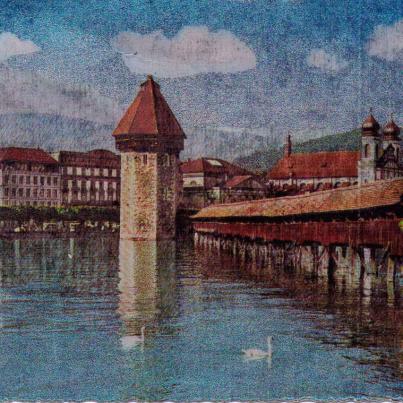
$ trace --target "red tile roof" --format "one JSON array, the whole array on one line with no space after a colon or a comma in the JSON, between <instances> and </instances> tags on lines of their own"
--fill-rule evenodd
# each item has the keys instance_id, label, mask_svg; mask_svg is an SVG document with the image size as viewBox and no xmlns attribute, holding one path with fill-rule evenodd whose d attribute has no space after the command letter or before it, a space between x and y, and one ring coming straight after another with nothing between
<instances>
[{"instance_id":1,"label":"red tile roof","mask_svg":"<svg viewBox=\"0 0 403 403\"><path fill-rule=\"evenodd\" d=\"M358 177L358 171L357 164L361 153L353 151L337 151L335 152L299 153L292 154L288 157L285 157L278 161L276 165L268 172L267 179L289 179L290 177L303 179L307 178L350 177Z\"/></svg>"},{"instance_id":2,"label":"red tile roof","mask_svg":"<svg viewBox=\"0 0 403 403\"><path fill-rule=\"evenodd\" d=\"M181 127L163 96L157 83L153 80L152 76L148 76L147 81L142 84L139 92L134 101L129 107L116 128L113 133L114 136L125 135L141 136L146 135L161 135L178 136L184 138L186 137Z\"/></svg>"},{"instance_id":3,"label":"red tile roof","mask_svg":"<svg viewBox=\"0 0 403 403\"><path fill-rule=\"evenodd\" d=\"M230 163L224 160L216 158L201 158L194 160L188 160L181 163L181 169L182 173L193 173L216 174L228 174L229 176L244 175L250 175L250 172L236 165Z\"/></svg>"},{"instance_id":4,"label":"red tile roof","mask_svg":"<svg viewBox=\"0 0 403 403\"><path fill-rule=\"evenodd\" d=\"M234 188L238 186L243 184L246 181L250 179L254 179L252 175L242 175L240 176L235 176L227 181L224 186L224 187L229 188ZM257 182L260 184L257 180L256 182ZM261 186L262 188L264 187L262 186Z\"/></svg>"},{"instance_id":5,"label":"red tile roof","mask_svg":"<svg viewBox=\"0 0 403 403\"><path fill-rule=\"evenodd\" d=\"M231 188L235 187L239 185L245 181L253 177L250 175L242 175L240 176L235 176L227 181L225 184L226 189L227 188Z\"/></svg>"},{"instance_id":6,"label":"red tile roof","mask_svg":"<svg viewBox=\"0 0 403 403\"><path fill-rule=\"evenodd\" d=\"M0 161L6 161L13 162L11 161L26 162L31 162L50 165L55 165L59 163L53 158L48 153L41 149L28 148L14 147L7 147L5 148L0 148Z\"/></svg>"},{"instance_id":7,"label":"red tile roof","mask_svg":"<svg viewBox=\"0 0 403 403\"><path fill-rule=\"evenodd\" d=\"M243 202L210 206L199 211L193 218L200 219L232 218L253 217L270 218L322 213L360 210L402 203L403 187L403 179L395 179L393 180L379 181L360 186L355 186L315 192L303 195L258 200L254 201Z\"/></svg>"}]
</instances>

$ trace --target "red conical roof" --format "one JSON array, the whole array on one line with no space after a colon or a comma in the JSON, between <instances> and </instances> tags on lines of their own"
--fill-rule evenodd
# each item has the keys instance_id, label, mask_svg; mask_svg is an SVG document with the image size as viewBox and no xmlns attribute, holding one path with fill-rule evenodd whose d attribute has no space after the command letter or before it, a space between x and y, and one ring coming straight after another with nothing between
<instances>
[{"instance_id":1,"label":"red conical roof","mask_svg":"<svg viewBox=\"0 0 403 403\"><path fill-rule=\"evenodd\" d=\"M151 135L152 136L178 136L186 139L186 137L181 127L160 91L159 85L154 80L150 74L144 83L141 84L141 88L134 101L129 107L116 128L113 133L114 136L126 135L137 136Z\"/></svg>"},{"instance_id":2,"label":"red conical roof","mask_svg":"<svg viewBox=\"0 0 403 403\"><path fill-rule=\"evenodd\" d=\"M391 119L385 126L383 130L384 136L388 138L394 138L392 139L398 138L400 133L400 129L398 125Z\"/></svg>"},{"instance_id":3,"label":"red conical roof","mask_svg":"<svg viewBox=\"0 0 403 403\"><path fill-rule=\"evenodd\" d=\"M362 126L362 130L365 132L376 132L378 131L380 127L378 122L376 120L372 114L371 114L363 121Z\"/></svg>"}]
</instances>

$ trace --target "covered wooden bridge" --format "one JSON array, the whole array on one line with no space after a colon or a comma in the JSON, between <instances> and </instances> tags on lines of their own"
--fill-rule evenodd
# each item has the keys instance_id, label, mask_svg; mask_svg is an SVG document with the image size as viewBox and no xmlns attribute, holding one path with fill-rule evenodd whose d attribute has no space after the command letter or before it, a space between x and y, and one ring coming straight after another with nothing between
<instances>
[{"instance_id":1,"label":"covered wooden bridge","mask_svg":"<svg viewBox=\"0 0 403 403\"><path fill-rule=\"evenodd\" d=\"M193 216L193 226L196 234L207 234L224 237L233 237L255 241L272 242L292 242L298 244L319 244L325 246L349 246L355 248L385 248L390 256L403 257L403 178L391 180L379 181L364 185L316 192L302 195L211 206L203 209Z\"/></svg>"}]
</instances>

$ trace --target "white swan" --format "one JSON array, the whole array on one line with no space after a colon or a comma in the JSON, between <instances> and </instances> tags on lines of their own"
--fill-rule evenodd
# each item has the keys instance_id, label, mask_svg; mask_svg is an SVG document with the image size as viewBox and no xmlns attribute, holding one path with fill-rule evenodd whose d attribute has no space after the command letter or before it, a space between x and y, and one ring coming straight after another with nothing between
<instances>
[{"instance_id":1,"label":"white swan","mask_svg":"<svg viewBox=\"0 0 403 403\"><path fill-rule=\"evenodd\" d=\"M246 359L249 360L259 360L265 358L266 358L271 361L272 355L272 336L268 336L267 339L268 348L267 351L262 350L258 349L252 349L242 350Z\"/></svg>"},{"instance_id":2,"label":"white swan","mask_svg":"<svg viewBox=\"0 0 403 403\"><path fill-rule=\"evenodd\" d=\"M141 326L141 336L134 335L124 336L121 338L121 342L123 349L128 350L129 350L139 345L144 346L145 336L145 326Z\"/></svg>"}]
</instances>

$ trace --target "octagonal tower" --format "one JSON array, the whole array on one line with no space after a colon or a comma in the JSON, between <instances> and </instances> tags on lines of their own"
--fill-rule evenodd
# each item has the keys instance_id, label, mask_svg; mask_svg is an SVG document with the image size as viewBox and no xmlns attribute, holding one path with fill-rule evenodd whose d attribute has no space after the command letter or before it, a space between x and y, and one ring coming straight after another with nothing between
<instances>
[{"instance_id":1,"label":"octagonal tower","mask_svg":"<svg viewBox=\"0 0 403 403\"><path fill-rule=\"evenodd\" d=\"M179 201L179 188L180 178L179 155L184 146L185 134L160 91L159 85L154 81L152 76L148 76L146 81L141 85L139 93L124 115L113 133L117 148L121 153L121 195L120 232L121 238L144 240L172 239L175 235L176 212Z\"/></svg>"}]
</instances>

